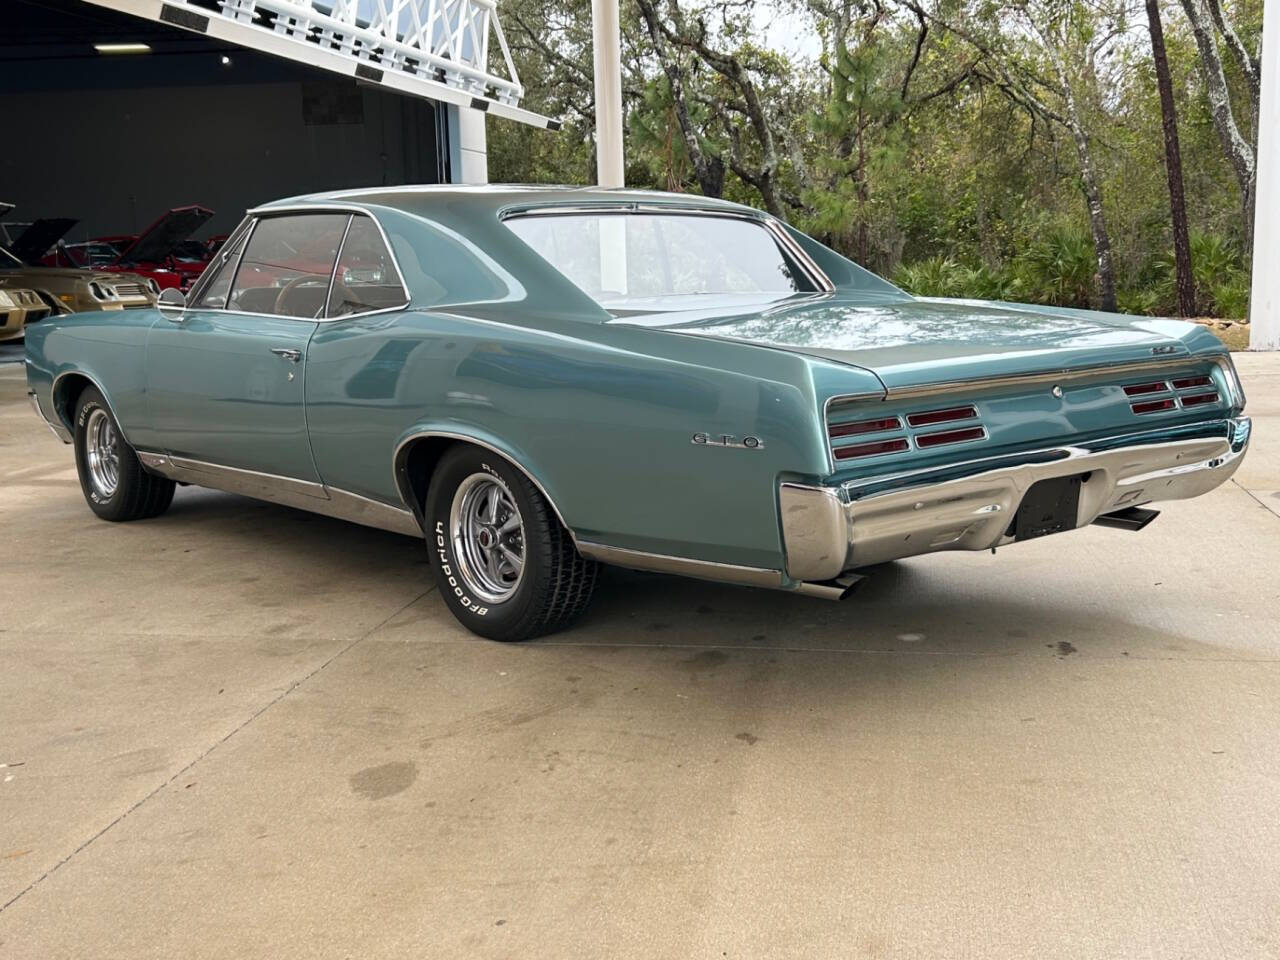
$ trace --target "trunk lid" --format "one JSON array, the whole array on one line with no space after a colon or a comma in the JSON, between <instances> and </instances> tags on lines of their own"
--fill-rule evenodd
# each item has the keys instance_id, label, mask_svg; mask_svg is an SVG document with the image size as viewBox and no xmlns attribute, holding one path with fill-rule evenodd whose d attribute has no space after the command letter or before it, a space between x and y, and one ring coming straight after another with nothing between
<instances>
[{"instance_id":1,"label":"trunk lid","mask_svg":"<svg viewBox=\"0 0 1280 960\"><path fill-rule=\"evenodd\" d=\"M880 301L819 298L785 302L750 314L726 315L704 310L692 321L686 315L672 315L674 322L663 326L676 332L756 343L860 367L876 374L891 392L934 383L1077 369L1187 355L1188 348L1177 333L1186 326L1176 322L1009 304L972 301L886 298Z\"/></svg>"}]
</instances>

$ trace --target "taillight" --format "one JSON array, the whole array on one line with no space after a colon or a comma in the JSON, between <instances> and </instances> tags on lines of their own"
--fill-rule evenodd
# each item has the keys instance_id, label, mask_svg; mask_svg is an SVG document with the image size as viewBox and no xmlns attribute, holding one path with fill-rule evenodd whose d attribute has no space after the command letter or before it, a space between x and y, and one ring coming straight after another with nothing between
<instances>
[{"instance_id":1,"label":"taillight","mask_svg":"<svg viewBox=\"0 0 1280 960\"><path fill-rule=\"evenodd\" d=\"M986 438L986 430L980 426L976 426L916 435L915 439L917 447L922 449L951 444L976 441Z\"/></svg>"},{"instance_id":2,"label":"taillight","mask_svg":"<svg viewBox=\"0 0 1280 960\"><path fill-rule=\"evenodd\" d=\"M944 409L908 414L907 419L908 424L914 428L971 419L977 417L977 410L972 406L961 406Z\"/></svg>"},{"instance_id":3,"label":"taillight","mask_svg":"<svg viewBox=\"0 0 1280 960\"><path fill-rule=\"evenodd\" d=\"M1139 396L1157 393L1167 392L1169 388L1165 381L1160 381L1147 383L1126 385L1122 388L1127 396Z\"/></svg>"},{"instance_id":4,"label":"taillight","mask_svg":"<svg viewBox=\"0 0 1280 960\"><path fill-rule=\"evenodd\" d=\"M1172 385L1175 390L1182 390L1197 387L1208 387L1213 386L1213 382L1209 376L1196 376L1177 379L1172 380Z\"/></svg>"},{"instance_id":5,"label":"taillight","mask_svg":"<svg viewBox=\"0 0 1280 960\"><path fill-rule=\"evenodd\" d=\"M1192 407L1207 404L1215 403L1220 399L1216 391L1214 392L1180 396L1180 400L1183 407Z\"/></svg>"},{"instance_id":6,"label":"taillight","mask_svg":"<svg viewBox=\"0 0 1280 960\"><path fill-rule=\"evenodd\" d=\"M906 438L893 438L884 440L873 441L835 448L834 455L837 460L844 460L906 451L910 448Z\"/></svg>"},{"instance_id":7,"label":"taillight","mask_svg":"<svg viewBox=\"0 0 1280 960\"><path fill-rule=\"evenodd\" d=\"M1176 402L1171 398L1163 398L1158 399L1136 402L1131 404L1132 410L1135 414L1144 414L1176 409Z\"/></svg>"},{"instance_id":8,"label":"taillight","mask_svg":"<svg viewBox=\"0 0 1280 960\"><path fill-rule=\"evenodd\" d=\"M892 430L901 428L901 420L895 416L886 418L880 418L833 425L829 428L829 437L836 438Z\"/></svg>"}]
</instances>

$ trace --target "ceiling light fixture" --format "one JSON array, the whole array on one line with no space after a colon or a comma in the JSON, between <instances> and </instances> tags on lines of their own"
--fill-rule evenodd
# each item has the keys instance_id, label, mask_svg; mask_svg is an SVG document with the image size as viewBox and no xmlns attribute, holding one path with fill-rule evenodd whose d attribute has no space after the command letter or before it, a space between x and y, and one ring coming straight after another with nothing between
<instances>
[{"instance_id":1,"label":"ceiling light fixture","mask_svg":"<svg viewBox=\"0 0 1280 960\"><path fill-rule=\"evenodd\" d=\"M99 53L111 55L128 54L143 54L152 52L150 45L143 43L96 43L93 48Z\"/></svg>"}]
</instances>

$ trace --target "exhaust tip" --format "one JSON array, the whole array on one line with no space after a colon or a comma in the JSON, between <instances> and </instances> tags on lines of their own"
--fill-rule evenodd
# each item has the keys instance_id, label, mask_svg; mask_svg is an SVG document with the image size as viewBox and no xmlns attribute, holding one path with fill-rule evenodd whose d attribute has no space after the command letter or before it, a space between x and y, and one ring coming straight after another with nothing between
<instances>
[{"instance_id":1,"label":"exhaust tip","mask_svg":"<svg viewBox=\"0 0 1280 960\"><path fill-rule=\"evenodd\" d=\"M849 573L830 581L814 582L802 582L794 589L803 595L836 601L844 600L855 591L866 577L859 574Z\"/></svg>"},{"instance_id":2,"label":"exhaust tip","mask_svg":"<svg viewBox=\"0 0 1280 960\"><path fill-rule=\"evenodd\" d=\"M1131 507L1120 511L1101 515L1093 520L1094 524L1103 526L1129 530L1136 532L1141 530L1159 515L1158 511L1136 507Z\"/></svg>"}]
</instances>

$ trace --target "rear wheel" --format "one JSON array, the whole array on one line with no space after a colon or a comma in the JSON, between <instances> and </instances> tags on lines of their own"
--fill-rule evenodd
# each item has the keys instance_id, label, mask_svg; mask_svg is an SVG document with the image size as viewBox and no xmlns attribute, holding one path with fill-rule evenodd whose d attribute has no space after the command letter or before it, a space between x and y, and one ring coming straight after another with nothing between
<instances>
[{"instance_id":1,"label":"rear wheel","mask_svg":"<svg viewBox=\"0 0 1280 960\"><path fill-rule=\"evenodd\" d=\"M168 508L174 495L175 485L173 481L146 473L133 449L125 441L114 416L99 391L87 386L77 402L74 440L77 469L83 493L90 508L100 518L111 521L128 521L158 516Z\"/></svg>"},{"instance_id":2,"label":"rear wheel","mask_svg":"<svg viewBox=\"0 0 1280 960\"><path fill-rule=\"evenodd\" d=\"M567 625L587 607L596 582L597 564L579 556L570 536L536 486L504 459L472 446L457 446L442 458L429 484L424 513L431 562L440 590L451 611L464 626L483 637L505 641L518 641L557 631Z\"/></svg>"}]
</instances>

